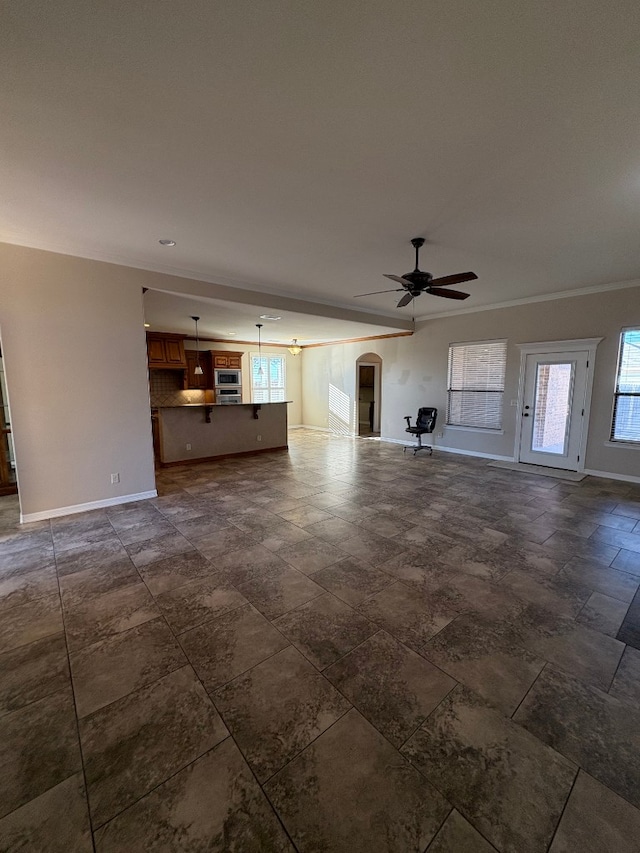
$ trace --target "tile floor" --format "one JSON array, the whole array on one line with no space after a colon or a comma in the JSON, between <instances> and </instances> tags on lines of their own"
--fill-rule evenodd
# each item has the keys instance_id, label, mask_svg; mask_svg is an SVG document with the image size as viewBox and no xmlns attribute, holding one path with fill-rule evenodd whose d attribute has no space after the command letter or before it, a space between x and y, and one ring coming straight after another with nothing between
<instances>
[{"instance_id":1,"label":"tile floor","mask_svg":"<svg viewBox=\"0 0 640 853\"><path fill-rule=\"evenodd\" d=\"M638 853L640 838L640 486L588 477L579 484L490 467L482 460L439 453L415 458L395 445L299 430L290 436L290 452L162 471L157 499L18 527L16 498L0 498L0 850L72 853L127 851L336 851L460 853Z\"/></svg>"}]
</instances>

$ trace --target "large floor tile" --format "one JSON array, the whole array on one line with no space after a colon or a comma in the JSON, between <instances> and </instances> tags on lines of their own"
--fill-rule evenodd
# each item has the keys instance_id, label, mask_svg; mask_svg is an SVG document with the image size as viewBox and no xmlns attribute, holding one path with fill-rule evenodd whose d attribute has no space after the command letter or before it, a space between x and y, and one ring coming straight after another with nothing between
<instances>
[{"instance_id":1,"label":"large floor tile","mask_svg":"<svg viewBox=\"0 0 640 853\"><path fill-rule=\"evenodd\" d=\"M640 808L640 710L597 689L584 684L560 671L547 667L536 682L513 718L541 740L579 765L591 775L636 806Z\"/></svg>"},{"instance_id":2,"label":"large floor tile","mask_svg":"<svg viewBox=\"0 0 640 853\"><path fill-rule=\"evenodd\" d=\"M157 681L91 714L80 721L80 731L93 827L97 828L228 736L227 730L190 666L186 666Z\"/></svg>"},{"instance_id":3,"label":"large floor tile","mask_svg":"<svg viewBox=\"0 0 640 853\"><path fill-rule=\"evenodd\" d=\"M64 605L69 608L87 600L129 585L140 584L140 574L130 560L126 559L108 566L99 566L59 576L59 583L60 591Z\"/></svg>"},{"instance_id":4,"label":"large floor tile","mask_svg":"<svg viewBox=\"0 0 640 853\"><path fill-rule=\"evenodd\" d=\"M331 853L384 851L388 853L422 853L437 831L450 809L449 803L356 711L351 710L267 783L266 790L299 851L320 851Z\"/></svg>"},{"instance_id":5,"label":"large floor tile","mask_svg":"<svg viewBox=\"0 0 640 853\"><path fill-rule=\"evenodd\" d=\"M76 773L38 796L13 812L0 821L0 853L34 853L38 851L49 853L92 853L93 849L85 789L82 773Z\"/></svg>"},{"instance_id":6,"label":"large floor tile","mask_svg":"<svg viewBox=\"0 0 640 853\"><path fill-rule=\"evenodd\" d=\"M75 651L107 637L129 629L159 616L160 612L152 597L143 583L137 582L79 602L64 602L64 620L69 650Z\"/></svg>"},{"instance_id":7,"label":"large floor tile","mask_svg":"<svg viewBox=\"0 0 640 853\"><path fill-rule=\"evenodd\" d=\"M56 564L59 576L67 575L76 572L91 569L104 568L129 561L127 551L115 533L110 539L65 551L56 556Z\"/></svg>"},{"instance_id":8,"label":"large floor tile","mask_svg":"<svg viewBox=\"0 0 640 853\"><path fill-rule=\"evenodd\" d=\"M187 664L185 656L163 618L157 618L88 646L69 655L78 717L82 717Z\"/></svg>"},{"instance_id":9,"label":"large floor tile","mask_svg":"<svg viewBox=\"0 0 640 853\"><path fill-rule=\"evenodd\" d=\"M215 703L259 780L264 782L348 710L349 704L315 668L295 649L290 646L223 687L214 694Z\"/></svg>"},{"instance_id":10,"label":"large floor tile","mask_svg":"<svg viewBox=\"0 0 640 853\"><path fill-rule=\"evenodd\" d=\"M420 652L427 641L457 616L456 612L447 609L418 594L403 583L398 582L363 601L358 607L359 611L414 650Z\"/></svg>"},{"instance_id":11,"label":"large floor tile","mask_svg":"<svg viewBox=\"0 0 640 853\"><path fill-rule=\"evenodd\" d=\"M609 850L618 853L637 853L640 836L640 811L584 772L580 771L550 849L548 853L573 853L577 851L584 853L604 853Z\"/></svg>"},{"instance_id":12,"label":"large floor tile","mask_svg":"<svg viewBox=\"0 0 640 853\"><path fill-rule=\"evenodd\" d=\"M0 653L22 646L61 632L63 628L60 595L56 593L30 601L12 608L2 614L0 621Z\"/></svg>"},{"instance_id":13,"label":"large floor tile","mask_svg":"<svg viewBox=\"0 0 640 853\"><path fill-rule=\"evenodd\" d=\"M612 695L635 706L640 708L640 651L627 645L623 654L618 668L609 691Z\"/></svg>"},{"instance_id":14,"label":"large floor tile","mask_svg":"<svg viewBox=\"0 0 640 853\"><path fill-rule=\"evenodd\" d=\"M321 538L313 537L306 540L284 547L278 551L278 555L289 564L303 573L309 575L338 562L346 557L345 551Z\"/></svg>"},{"instance_id":15,"label":"large floor tile","mask_svg":"<svg viewBox=\"0 0 640 853\"><path fill-rule=\"evenodd\" d=\"M194 549L194 545L177 531L126 546L127 553L135 566L141 568L149 564L172 555L185 553Z\"/></svg>"},{"instance_id":16,"label":"large floor tile","mask_svg":"<svg viewBox=\"0 0 640 853\"><path fill-rule=\"evenodd\" d=\"M29 572L17 571L10 574L0 573L0 616L11 608L58 592L58 581L54 566L50 566L39 569L35 569Z\"/></svg>"},{"instance_id":17,"label":"large floor tile","mask_svg":"<svg viewBox=\"0 0 640 853\"><path fill-rule=\"evenodd\" d=\"M377 626L330 593L324 593L311 601L275 620L274 624L317 668L322 669L333 663L377 631Z\"/></svg>"},{"instance_id":18,"label":"large floor tile","mask_svg":"<svg viewBox=\"0 0 640 853\"><path fill-rule=\"evenodd\" d=\"M166 557L146 565L140 568L140 575L153 595L156 596L192 581L214 575L214 569L210 562L199 552L194 549L187 552Z\"/></svg>"},{"instance_id":19,"label":"large floor tile","mask_svg":"<svg viewBox=\"0 0 640 853\"><path fill-rule=\"evenodd\" d=\"M545 661L492 630L488 630L484 622L471 614L466 614L449 623L434 637L425 644L422 654L448 674L477 692L492 705L509 717L513 713L534 681L545 665Z\"/></svg>"},{"instance_id":20,"label":"large floor tile","mask_svg":"<svg viewBox=\"0 0 640 853\"><path fill-rule=\"evenodd\" d=\"M324 593L324 589L303 573L285 564L282 568L267 575L256 574L244 582L237 585L238 591L269 619L274 619L294 608Z\"/></svg>"},{"instance_id":21,"label":"large floor tile","mask_svg":"<svg viewBox=\"0 0 640 853\"><path fill-rule=\"evenodd\" d=\"M609 568L598 563L574 558L567 563L558 574L558 578L566 576L578 581L595 591L627 603L630 603L638 589L640 578L627 574L616 569Z\"/></svg>"},{"instance_id":22,"label":"large floor tile","mask_svg":"<svg viewBox=\"0 0 640 853\"><path fill-rule=\"evenodd\" d=\"M593 592L576 618L576 621L595 630L613 637L616 637L627 612L629 605L626 603L598 592Z\"/></svg>"},{"instance_id":23,"label":"large floor tile","mask_svg":"<svg viewBox=\"0 0 640 853\"><path fill-rule=\"evenodd\" d=\"M428 853L495 853L496 848L483 838L455 808L448 817L428 849Z\"/></svg>"},{"instance_id":24,"label":"large floor tile","mask_svg":"<svg viewBox=\"0 0 640 853\"><path fill-rule=\"evenodd\" d=\"M59 633L17 648L0 655L0 715L16 709L70 686L70 679L67 650L64 635Z\"/></svg>"},{"instance_id":25,"label":"large floor tile","mask_svg":"<svg viewBox=\"0 0 640 853\"><path fill-rule=\"evenodd\" d=\"M514 723L501 715L465 688L456 687L403 748L402 752L501 853L538 853L547 849L578 770L574 765Z\"/></svg>"},{"instance_id":26,"label":"large floor tile","mask_svg":"<svg viewBox=\"0 0 640 853\"><path fill-rule=\"evenodd\" d=\"M235 587L223 580L218 573L211 576L195 580L158 595L156 600L173 630L178 634L192 628L226 612L246 604L246 600Z\"/></svg>"},{"instance_id":27,"label":"large floor tile","mask_svg":"<svg viewBox=\"0 0 640 853\"><path fill-rule=\"evenodd\" d=\"M251 604L245 604L180 635L180 642L195 670L205 687L210 693L289 645L289 641L263 616Z\"/></svg>"},{"instance_id":28,"label":"large floor tile","mask_svg":"<svg viewBox=\"0 0 640 853\"><path fill-rule=\"evenodd\" d=\"M356 606L365 599L386 588L394 582L394 578L375 568L369 564L351 557L347 557L337 563L314 573L313 580L351 606Z\"/></svg>"},{"instance_id":29,"label":"large floor tile","mask_svg":"<svg viewBox=\"0 0 640 853\"><path fill-rule=\"evenodd\" d=\"M380 536L370 531L363 531L349 539L341 541L340 548L350 555L371 565L377 566L389 559L403 552L407 546L407 542L400 543L398 540Z\"/></svg>"},{"instance_id":30,"label":"large floor tile","mask_svg":"<svg viewBox=\"0 0 640 853\"><path fill-rule=\"evenodd\" d=\"M71 689L67 688L5 715L2 719L2 737L0 741L0 764L2 771L0 778L0 818L38 796L82 768Z\"/></svg>"},{"instance_id":31,"label":"large floor tile","mask_svg":"<svg viewBox=\"0 0 640 853\"><path fill-rule=\"evenodd\" d=\"M640 649L640 590L639 588L630 604L618 631L616 635L617 639L637 649Z\"/></svg>"},{"instance_id":32,"label":"large floor tile","mask_svg":"<svg viewBox=\"0 0 640 853\"><path fill-rule=\"evenodd\" d=\"M524 610L517 621L512 624L514 641L536 655L580 678L605 690L609 688L624 648L624 644L615 639L569 619L532 606Z\"/></svg>"},{"instance_id":33,"label":"large floor tile","mask_svg":"<svg viewBox=\"0 0 640 853\"><path fill-rule=\"evenodd\" d=\"M269 804L232 739L227 739L109 822L96 833L96 853L130 853L135 850L150 853L164 853L171 850L252 853L293 853L293 848Z\"/></svg>"},{"instance_id":34,"label":"large floor tile","mask_svg":"<svg viewBox=\"0 0 640 853\"><path fill-rule=\"evenodd\" d=\"M383 735L399 748L436 707L456 684L455 680L382 630L325 671L327 677Z\"/></svg>"}]
</instances>

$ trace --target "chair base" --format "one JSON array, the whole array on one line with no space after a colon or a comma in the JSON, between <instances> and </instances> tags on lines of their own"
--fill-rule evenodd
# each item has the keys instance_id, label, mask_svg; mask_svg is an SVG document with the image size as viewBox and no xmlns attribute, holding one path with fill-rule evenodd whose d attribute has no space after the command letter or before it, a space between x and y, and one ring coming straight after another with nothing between
<instances>
[{"instance_id":1,"label":"chair base","mask_svg":"<svg viewBox=\"0 0 640 853\"><path fill-rule=\"evenodd\" d=\"M423 450L428 450L430 455L432 455L433 450L432 446L423 445L421 439L421 435L418 435L418 444L413 449L413 453L415 457L418 451ZM407 445L403 446L403 452L406 453Z\"/></svg>"}]
</instances>

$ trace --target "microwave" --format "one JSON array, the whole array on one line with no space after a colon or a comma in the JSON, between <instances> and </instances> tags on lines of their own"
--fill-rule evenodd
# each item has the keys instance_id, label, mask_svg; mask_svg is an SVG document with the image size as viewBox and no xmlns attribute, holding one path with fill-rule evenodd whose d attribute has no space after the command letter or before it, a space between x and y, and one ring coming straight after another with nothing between
<instances>
[{"instance_id":1,"label":"microwave","mask_svg":"<svg viewBox=\"0 0 640 853\"><path fill-rule=\"evenodd\" d=\"M241 382L242 371L239 369L215 369L214 374L214 383L216 387L223 386L236 386L240 387L242 383Z\"/></svg>"}]
</instances>

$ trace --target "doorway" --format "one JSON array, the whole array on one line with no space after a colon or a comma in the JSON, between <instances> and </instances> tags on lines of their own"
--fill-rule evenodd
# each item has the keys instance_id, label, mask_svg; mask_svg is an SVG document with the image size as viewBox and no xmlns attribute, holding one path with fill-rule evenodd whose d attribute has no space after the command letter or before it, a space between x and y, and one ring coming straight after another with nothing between
<instances>
[{"instance_id":1,"label":"doorway","mask_svg":"<svg viewBox=\"0 0 640 853\"><path fill-rule=\"evenodd\" d=\"M17 494L16 470L11 429L11 421L9 412L2 353L0 347L0 496Z\"/></svg>"},{"instance_id":2,"label":"doorway","mask_svg":"<svg viewBox=\"0 0 640 853\"><path fill-rule=\"evenodd\" d=\"M563 347L547 351L523 352L520 400L520 426L517 457L519 462L554 468L576 471L584 469L584 451L586 443L593 360L595 356L595 349L569 349L568 344L578 345L581 341L563 342Z\"/></svg>"},{"instance_id":3,"label":"doorway","mask_svg":"<svg viewBox=\"0 0 640 853\"><path fill-rule=\"evenodd\" d=\"M381 360L378 356L372 353L368 353L358 359L357 364L357 383L356 394L357 406L356 410L357 430L357 435L361 437L380 437L380 404Z\"/></svg>"}]
</instances>

